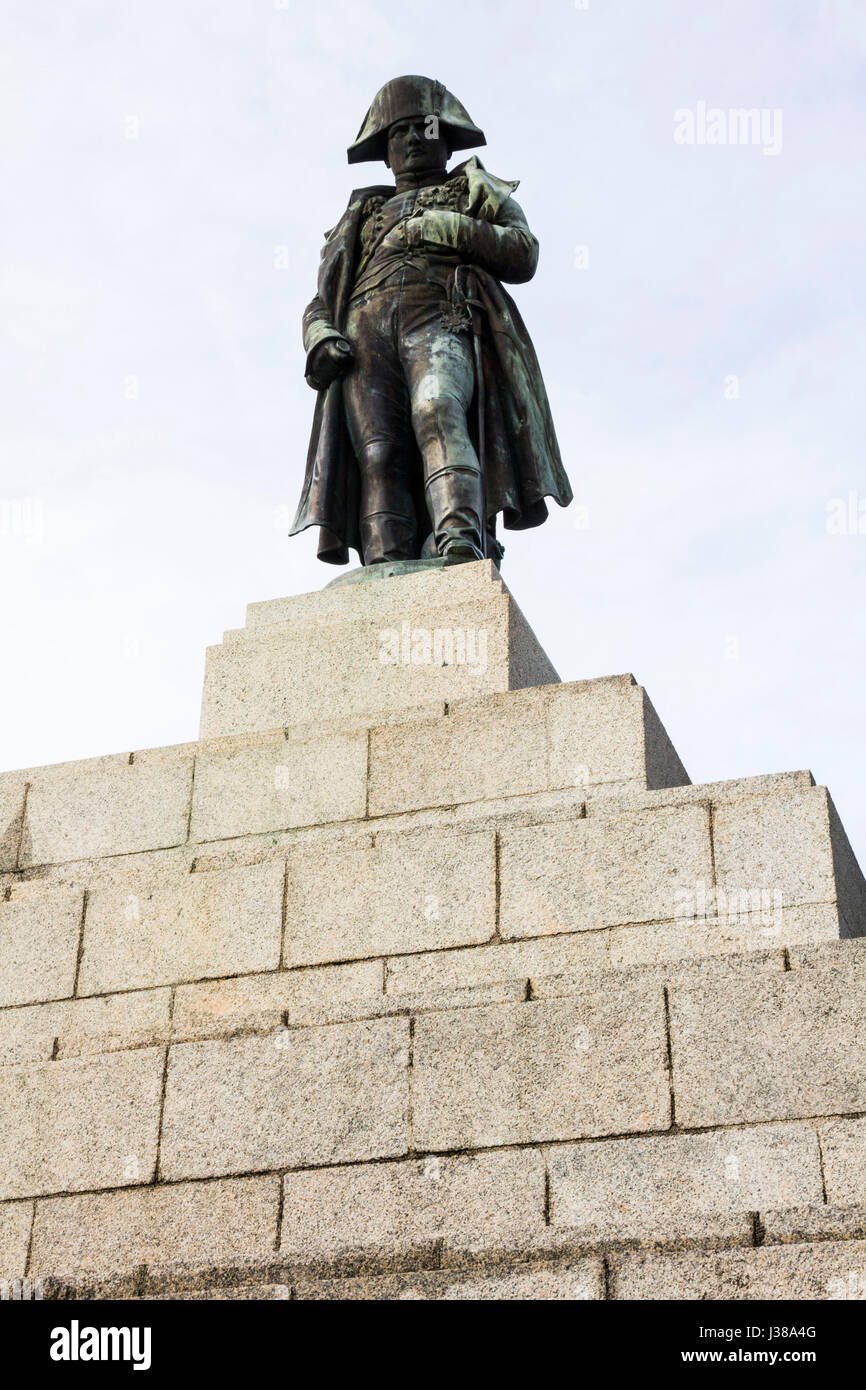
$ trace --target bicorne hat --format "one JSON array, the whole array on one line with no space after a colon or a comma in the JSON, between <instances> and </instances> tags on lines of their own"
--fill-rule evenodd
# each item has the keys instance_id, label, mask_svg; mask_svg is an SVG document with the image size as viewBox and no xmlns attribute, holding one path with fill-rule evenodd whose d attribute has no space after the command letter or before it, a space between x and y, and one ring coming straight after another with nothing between
<instances>
[{"instance_id":1,"label":"bicorne hat","mask_svg":"<svg viewBox=\"0 0 866 1390\"><path fill-rule=\"evenodd\" d=\"M365 117L355 142L347 149L349 164L385 159L387 152L387 131L393 123L406 118L435 116L452 151L486 145L485 135L472 121L463 105L439 82L422 76L410 75L391 80L378 92Z\"/></svg>"}]
</instances>

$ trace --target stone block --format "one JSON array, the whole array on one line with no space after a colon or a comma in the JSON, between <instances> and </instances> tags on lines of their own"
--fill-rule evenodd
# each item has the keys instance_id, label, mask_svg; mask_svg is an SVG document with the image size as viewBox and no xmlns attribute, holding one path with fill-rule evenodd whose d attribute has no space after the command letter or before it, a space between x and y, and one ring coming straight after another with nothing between
<instances>
[{"instance_id":1,"label":"stone block","mask_svg":"<svg viewBox=\"0 0 866 1390\"><path fill-rule=\"evenodd\" d=\"M810 941L794 945L788 953L790 969L794 971L814 971L838 973L847 978L851 976L866 977L866 940L856 938L817 943Z\"/></svg>"},{"instance_id":2,"label":"stone block","mask_svg":"<svg viewBox=\"0 0 866 1390\"><path fill-rule=\"evenodd\" d=\"M592 972L535 973L531 978L532 998L567 997L574 994L617 991L624 985L683 987L707 987L722 992L734 986L741 975L758 973L783 973L786 959L780 950L732 955L721 955L663 961L614 967Z\"/></svg>"},{"instance_id":3,"label":"stone block","mask_svg":"<svg viewBox=\"0 0 866 1390\"><path fill-rule=\"evenodd\" d=\"M265 1254L273 1250L276 1238L280 1179L275 1175L200 1183L186 1183L40 1200L34 1225L31 1264L31 1274L96 1273L105 1274L126 1269L135 1264L175 1260L227 1261L239 1257Z\"/></svg>"},{"instance_id":4,"label":"stone block","mask_svg":"<svg viewBox=\"0 0 866 1390\"><path fill-rule=\"evenodd\" d=\"M367 733L327 737L284 739L238 747L205 746L197 761L191 831L197 841L207 841L364 817L366 804Z\"/></svg>"},{"instance_id":5,"label":"stone block","mask_svg":"<svg viewBox=\"0 0 866 1390\"><path fill-rule=\"evenodd\" d=\"M866 1288L866 1241L824 1241L810 1244L708 1252L698 1251L664 1254L617 1255L611 1262L612 1296L619 1300L711 1300L722 1301L863 1299Z\"/></svg>"},{"instance_id":6,"label":"stone block","mask_svg":"<svg viewBox=\"0 0 866 1390\"><path fill-rule=\"evenodd\" d=\"M480 943L494 934L496 914L495 847L493 834L436 830L395 836L379 835L375 846L322 851L314 847L289 854L287 862L286 920L286 962L290 965L303 965Z\"/></svg>"},{"instance_id":7,"label":"stone block","mask_svg":"<svg viewBox=\"0 0 866 1390\"><path fill-rule=\"evenodd\" d=\"M136 1184L151 1181L155 1164L164 1050L155 1048L104 1055L95 1059L56 1061L43 1064L12 1066L0 1070L0 1151L5 1156L0 1178L0 1197L8 1198Z\"/></svg>"},{"instance_id":8,"label":"stone block","mask_svg":"<svg viewBox=\"0 0 866 1390\"><path fill-rule=\"evenodd\" d=\"M645 694L630 675L531 690L452 705L446 720L423 721L370 731L370 812L371 816L602 784L614 784L635 790L646 789L653 755L648 742L654 736L645 723Z\"/></svg>"},{"instance_id":9,"label":"stone block","mask_svg":"<svg viewBox=\"0 0 866 1390\"><path fill-rule=\"evenodd\" d=\"M866 879L855 857L835 807L828 793L828 810L834 874L842 924L842 935L846 937L866 936Z\"/></svg>"},{"instance_id":10,"label":"stone block","mask_svg":"<svg viewBox=\"0 0 866 1390\"><path fill-rule=\"evenodd\" d=\"M69 996L73 992L83 907L82 891L47 884L29 883L14 886L10 900L0 902L0 1004L4 1007Z\"/></svg>"},{"instance_id":11,"label":"stone block","mask_svg":"<svg viewBox=\"0 0 866 1390\"><path fill-rule=\"evenodd\" d=\"M415 576L391 577L386 587L374 581L350 585L339 597L317 594L279 605L280 619L260 623L208 650L199 737L208 738L299 723L299 712L318 710L319 717L338 718L362 713L373 719L377 712L513 689L518 684L548 684L559 679L511 596L493 571L480 572L454 583L450 571L442 570L418 585Z\"/></svg>"},{"instance_id":12,"label":"stone block","mask_svg":"<svg viewBox=\"0 0 866 1390\"><path fill-rule=\"evenodd\" d=\"M601 1239L649 1235L656 1239L678 1233L689 1217L693 1220L693 1234L703 1233L699 1218L708 1213L752 1212L766 1206L786 1206L822 1202L821 1166L816 1133L807 1125L786 1125L758 1128L559 1145L549 1151L551 1224L592 1228Z\"/></svg>"},{"instance_id":13,"label":"stone block","mask_svg":"<svg viewBox=\"0 0 866 1390\"><path fill-rule=\"evenodd\" d=\"M495 797L529 794L547 789L548 771L547 692L537 691L534 714L527 707L525 695L449 714L445 719L371 729L370 738L370 771L369 812L374 816L457 803L484 801Z\"/></svg>"},{"instance_id":14,"label":"stone block","mask_svg":"<svg viewBox=\"0 0 866 1390\"><path fill-rule=\"evenodd\" d=\"M549 774L551 787L583 786L588 789L599 784L622 784L633 789L678 786L690 780L655 712L644 689L635 683L633 675L622 676L567 684L550 693L549 708L550 761Z\"/></svg>"},{"instance_id":15,"label":"stone block","mask_svg":"<svg viewBox=\"0 0 866 1390\"><path fill-rule=\"evenodd\" d=\"M688 1128L847 1113L866 1109L866 1039L861 1025L866 1001L866 976L856 970L794 970L778 975L743 976L722 993L709 988L671 988L670 1001L673 1084L678 1122Z\"/></svg>"},{"instance_id":16,"label":"stone block","mask_svg":"<svg viewBox=\"0 0 866 1390\"><path fill-rule=\"evenodd\" d=\"M619 810L651 810L662 806L707 803L712 804L761 796L770 796L807 790L815 785L813 776L807 769L788 772L733 779L720 782L664 786L651 790L634 790L603 786L586 789L586 815L611 815L613 802Z\"/></svg>"},{"instance_id":17,"label":"stone block","mask_svg":"<svg viewBox=\"0 0 866 1390\"><path fill-rule=\"evenodd\" d=\"M811 788L719 804L714 813L713 832L718 886L729 898L760 893L781 907L836 902L838 897L831 833L829 797L824 787Z\"/></svg>"},{"instance_id":18,"label":"stone block","mask_svg":"<svg viewBox=\"0 0 866 1390\"><path fill-rule=\"evenodd\" d=\"M0 1010L0 1066L39 1061L48 1061L53 1057L57 1036L57 1024L63 1004L49 1003Z\"/></svg>"},{"instance_id":19,"label":"stone block","mask_svg":"<svg viewBox=\"0 0 866 1390\"><path fill-rule=\"evenodd\" d=\"M708 897L708 915L685 916L672 921L614 928L608 934L610 962L613 967L683 961L703 956L761 952L773 947L839 940L839 915L835 904L819 904L808 907L779 908L767 905L764 909L739 911L730 902L720 916L712 916L712 898Z\"/></svg>"},{"instance_id":20,"label":"stone block","mask_svg":"<svg viewBox=\"0 0 866 1390\"><path fill-rule=\"evenodd\" d=\"M662 991L632 987L613 995L583 995L572 999L528 1002L420 1015L415 1022L413 1080L413 1121L416 1147L433 1150L463 1149L665 1129L670 1124L670 1100L666 1066L666 1041Z\"/></svg>"},{"instance_id":21,"label":"stone block","mask_svg":"<svg viewBox=\"0 0 866 1390\"><path fill-rule=\"evenodd\" d=\"M19 848L22 833L26 788L26 774L16 772L0 773L0 872L17 868Z\"/></svg>"},{"instance_id":22,"label":"stone block","mask_svg":"<svg viewBox=\"0 0 866 1390\"><path fill-rule=\"evenodd\" d=\"M5 1065L35 1061L46 1061L56 1057L80 1056L129 1048L164 1044L170 1040L170 990L163 989L80 999L70 999L0 1011L0 1064Z\"/></svg>"},{"instance_id":23,"label":"stone block","mask_svg":"<svg viewBox=\"0 0 866 1390\"><path fill-rule=\"evenodd\" d=\"M192 1039L245 1029L268 1030L287 1022L292 1028L311 1022L335 1021L347 1013L359 1018L366 1010L373 1014L383 995L384 968L382 961L366 960L320 968L281 971L179 987L176 993L173 1028L175 1039Z\"/></svg>"},{"instance_id":24,"label":"stone block","mask_svg":"<svg viewBox=\"0 0 866 1390\"><path fill-rule=\"evenodd\" d=\"M169 1294L144 1294L141 1301L166 1301L170 1300L203 1301L280 1301L289 1300L292 1296L291 1287L287 1284L252 1284L210 1288L183 1291Z\"/></svg>"},{"instance_id":25,"label":"stone block","mask_svg":"<svg viewBox=\"0 0 866 1390\"><path fill-rule=\"evenodd\" d=\"M0 1289L3 1282L23 1278L26 1267L33 1213L33 1202L21 1201L0 1204Z\"/></svg>"},{"instance_id":26,"label":"stone block","mask_svg":"<svg viewBox=\"0 0 866 1390\"><path fill-rule=\"evenodd\" d=\"M567 973L574 975L601 971L610 964L605 932L588 932L417 954L391 958L387 960L386 993L407 995L450 991L512 981L522 976L525 981L537 974L551 975Z\"/></svg>"},{"instance_id":27,"label":"stone block","mask_svg":"<svg viewBox=\"0 0 866 1390\"><path fill-rule=\"evenodd\" d=\"M760 1215L760 1231L763 1244L803 1244L811 1241L830 1240L866 1240L866 1205L842 1207L818 1203L812 1206L776 1211L761 1210Z\"/></svg>"},{"instance_id":28,"label":"stone block","mask_svg":"<svg viewBox=\"0 0 866 1390\"><path fill-rule=\"evenodd\" d=\"M545 1165L541 1151L526 1149L484 1154L421 1158L405 1162L369 1164L286 1174L285 1180L281 1249L288 1257L308 1253L405 1247L446 1234L469 1233L481 1227L491 1239L531 1234L544 1227Z\"/></svg>"},{"instance_id":29,"label":"stone block","mask_svg":"<svg viewBox=\"0 0 866 1390\"><path fill-rule=\"evenodd\" d=\"M95 994L277 968L280 959L284 865L279 861L231 870L188 874L146 891L126 891L123 887L96 889L87 900L79 989L82 994Z\"/></svg>"},{"instance_id":30,"label":"stone block","mask_svg":"<svg viewBox=\"0 0 866 1390\"><path fill-rule=\"evenodd\" d=\"M23 866L134 853L181 844L186 840L192 782L193 757L187 754L174 761L166 759L130 764L128 759L107 758L38 769L33 776L28 795L21 858Z\"/></svg>"},{"instance_id":31,"label":"stone block","mask_svg":"<svg viewBox=\"0 0 866 1390\"><path fill-rule=\"evenodd\" d=\"M361 1300L398 1301L411 1300L528 1301L557 1300L568 1301L599 1300L604 1298L603 1266L600 1260L584 1259L577 1262L496 1266L488 1269L462 1273L451 1270L444 1270L336 1280L294 1281L293 1296L300 1300Z\"/></svg>"},{"instance_id":32,"label":"stone block","mask_svg":"<svg viewBox=\"0 0 866 1390\"><path fill-rule=\"evenodd\" d=\"M708 813L701 805L604 817L587 818L505 831L501 837L501 894L500 929L504 937L524 937L592 929L616 924L649 922L693 912L695 884L712 882L712 863Z\"/></svg>"},{"instance_id":33,"label":"stone block","mask_svg":"<svg viewBox=\"0 0 866 1390\"><path fill-rule=\"evenodd\" d=\"M252 633L260 633L263 629L283 626L299 628L349 620L360 611L376 621L397 617L408 607L430 607L447 594L449 601L464 602L491 594L507 592L493 560L450 566L447 575L433 569L400 575L388 575L385 584L378 578L360 581L363 587L359 589L356 582L333 582L314 592L249 603L246 607L246 627L233 635L240 639Z\"/></svg>"},{"instance_id":34,"label":"stone block","mask_svg":"<svg viewBox=\"0 0 866 1390\"><path fill-rule=\"evenodd\" d=\"M56 1011L57 1041L57 1056L61 1058L83 1056L104 1052L166 1044L170 1039L171 991L167 988L77 999L43 1007Z\"/></svg>"},{"instance_id":35,"label":"stone block","mask_svg":"<svg viewBox=\"0 0 866 1390\"><path fill-rule=\"evenodd\" d=\"M161 1170L167 1180L289 1167L322 1165L394 1156L405 1154L407 1143L409 1024L406 1018L389 1019L296 1030L285 1029L263 1036L175 1045L170 1052L161 1151Z\"/></svg>"},{"instance_id":36,"label":"stone block","mask_svg":"<svg viewBox=\"0 0 866 1390\"><path fill-rule=\"evenodd\" d=\"M866 1118L860 1118L828 1120L820 1124L819 1131L824 1165L827 1202L839 1206L866 1202Z\"/></svg>"}]
</instances>

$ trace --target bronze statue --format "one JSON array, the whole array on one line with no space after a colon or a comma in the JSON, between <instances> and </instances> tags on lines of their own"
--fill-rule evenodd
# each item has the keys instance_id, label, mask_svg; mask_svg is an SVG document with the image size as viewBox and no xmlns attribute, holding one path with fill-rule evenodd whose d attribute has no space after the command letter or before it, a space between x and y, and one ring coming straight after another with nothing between
<instances>
[{"instance_id":1,"label":"bronze statue","mask_svg":"<svg viewBox=\"0 0 866 1390\"><path fill-rule=\"evenodd\" d=\"M571 499L538 362L518 310L499 282L524 283L535 274L539 246L512 194L518 184L494 177L475 156L448 172L450 153L487 143L461 104L438 82L414 75L391 80L377 95L348 154L349 163L384 160L397 183L357 189L322 250L317 293L304 314L306 380L318 393L301 501L291 534L319 525L319 559L343 565L354 547L365 565L440 557L456 561L503 555L495 531L498 512L510 530L537 526L547 518L546 496L565 507Z\"/></svg>"}]
</instances>

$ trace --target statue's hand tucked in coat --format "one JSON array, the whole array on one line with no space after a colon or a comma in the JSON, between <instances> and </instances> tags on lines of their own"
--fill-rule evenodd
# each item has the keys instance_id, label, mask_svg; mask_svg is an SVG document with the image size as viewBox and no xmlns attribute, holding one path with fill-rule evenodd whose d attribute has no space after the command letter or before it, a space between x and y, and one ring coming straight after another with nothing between
<instances>
[{"instance_id":1,"label":"statue's hand tucked in coat","mask_svg":"<svg viewBox=\"0 0 866 1390\"><path fill-rule=\"evenodd\" d=\"M510 196L497 212L495 221L446 209L428 209L406 222L406 243L412 249L423 249L429 252L455 252L468 263L478 265L502 281L517 283L528 281L535 274L538 258L538 242L530 231L521 208Z\"/></svg>"}]
</instances>

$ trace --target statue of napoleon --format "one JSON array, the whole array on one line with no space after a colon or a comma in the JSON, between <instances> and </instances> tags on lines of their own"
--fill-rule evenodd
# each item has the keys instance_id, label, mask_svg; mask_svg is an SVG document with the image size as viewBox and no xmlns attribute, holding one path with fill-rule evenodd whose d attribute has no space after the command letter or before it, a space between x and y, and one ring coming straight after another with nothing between
<instances>
[{"instance_id":1,"label":"statue of napoleon","mask_svg":"<svg viewBox=\"0 0 866 1390\"><path fill-rule=\"evenodd\" d=\"M377 95L347 156L350 163L383 160L396 182L357 189L323 247L316 294L303 316L306 380L318 393L302 495L291 535L314 525L320 527L319 559L345 565L354 547L365 566L423 559L469 561L503 555L495 534L498 513L510 530L537 526L547 518L547 496L564 506L572 501L534 348L516 306L500 284L528 282L537 269L538 245L513 194L518 183L490 175L476 156L448 171L451 152L485 145L485 136L443 84L417 75L389 81Z\"/></svg>"}]
</instances>

